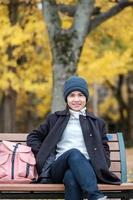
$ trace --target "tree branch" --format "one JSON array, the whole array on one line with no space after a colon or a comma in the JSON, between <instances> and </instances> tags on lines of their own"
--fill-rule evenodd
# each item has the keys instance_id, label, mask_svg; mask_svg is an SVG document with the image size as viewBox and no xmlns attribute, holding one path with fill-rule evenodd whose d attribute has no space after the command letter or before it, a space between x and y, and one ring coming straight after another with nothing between
<instances>
[{"instance_id":1,"label":"tree branch","mask_svg":"<svg viewBox=\"0 0 133 200\"><path fill-rule=\"evenodd\" d=\"M107 12L103 13L91 20L91 23L89 27L88 25L88 32L89 32L94 29L99 25L106 21L107 20L121 12L121 11L127 7L132 6L133 6L133 2L126 2L128 1L124 2L125 1L121 2L123 1L120 2L109 10Z\"/></svg>"},{"instance_id":2,"label":"tree branch","mask_svg":"<svg viewBox=\"0 0 133 200\"><path fill-rule=\"evenodd\" d=\"M73 5L69 5L59 4L58 6L58 10L63 13L64 13L70 17L73 17L75 14L77 7L78 6ZM99 7L95 7L92 13L92 15L96 15L100 14L100 12L101 8Z\"/></svg>"},{"instance_id":3,"label":"tree branch","mask_svg":"<svg viewBox=\"0 0 133 200\"><path fill-rule=\"evenodd\" d=\"M71 29L73 34L72 41L72 51L73 51L75 55L75 59L78 63L78 60L80 56L81 50L83 46L85 38L88 33L88 28L87 28L90 23L91 16L94 8L94 0L79 0L77 4L77 8L75 13L73 22L72 29Z\"/></svg>"},{"instance_id":4,"label":"tree branch","mask_svg":"<svg viewBox=\"0 0 133 200\"><path fill-rule=\"evenodd\" d=\"M114 95L117 99L119 103L119 107L121 108L121 107L125 109L127 109L127 105L124 100L122 94L122 88L124 81L124 76L123 75L119 75L118 77L118 81L116 86L115 86L112 84L111 83L109 80L106 80L106 83L112 91Z\"/></svg>"},{"instance_id":5,"label":"tree branch","mask_svg":"<svg viewBox=\"0 0 133 200\"><path fill-rule=\"evenodd\" d=\"M105 80L107 81L105 82L109 88L113 91L117 90L116 89L116 88L109 80Z\"/></svg>"},{"instance_id":6,"label":"tree branch","mask_svg":"<svg viewBox=\"0 0 133 200\"><path fill-rule=\"evenodd\" d=\"M42 0L42 9L43 15L45 19L47 26L49 34L50 41L52 42L54 37L55 37L55 34L59 32L60 32L61 27L61 23L60 18L58 14L58 12L57 5L55 0Z\"/></svg>"},{"instance_id":7,"label":"tree branch","mask_svg":"<svg viewBox=\"0 0 133 200\"><path fill-rule=\"evenodd\" d=\"M13 1L9 2L8 6L9 14L9 18L12 25L15 25L17 21L18 15L18 0L11 0Z\"/></svg>"}]
</instances>

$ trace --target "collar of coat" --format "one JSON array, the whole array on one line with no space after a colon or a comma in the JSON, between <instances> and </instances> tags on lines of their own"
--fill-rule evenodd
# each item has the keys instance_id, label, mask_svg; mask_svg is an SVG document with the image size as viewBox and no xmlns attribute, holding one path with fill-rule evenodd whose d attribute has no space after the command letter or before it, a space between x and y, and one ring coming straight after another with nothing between
<instances>
[{"instance_id":1,"label":"collar of coat","mask_svg":"<svg viewBox=\"0 0 133 200\"><path fill-rule=\"evenodd\" d=\"M69 109L64 109L66 110L60 111L55 112L56 115L60 115L65 116L70 115ZM91 113L87 112L86 113L86 117L90 117L94 119L96 119L98 118Z\"/></svg>"}]
</instances>

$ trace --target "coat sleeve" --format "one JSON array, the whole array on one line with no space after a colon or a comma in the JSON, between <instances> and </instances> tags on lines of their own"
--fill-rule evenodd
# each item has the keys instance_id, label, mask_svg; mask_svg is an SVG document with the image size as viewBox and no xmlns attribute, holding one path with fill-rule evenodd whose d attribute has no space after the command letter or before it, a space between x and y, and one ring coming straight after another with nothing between
<instances>
[{"instance_id":1,"label":"coat sleeve","mask_svg":"<svg viewBox=\"0 0 133 200\"><path fill-rule=\"evenodd\" d=\"M104 121L102 120L100 121L102 121L101 125L101 129L102 141L102 145L103 143L105 157L108 165L109 168L111 163L110 160L110 151L108 143L107 132L106 125Z\"/></svg>"},{"instance_id":2,"label":"coat sleeve","mask_svg":"<svg viewBox=\"0 0 133 200\"><path fill-rule=\"evenodd\" d=\"M27 137L27 145L31 147L33 152L35 156L36 158L36 156L39 151L41 145L43 141L49 132L50 126L49 124L50 116L48 116L44 123L40 124L40 125L37 129L31 130L33 131L29 133Z\"/></svg>"}]
</instances>

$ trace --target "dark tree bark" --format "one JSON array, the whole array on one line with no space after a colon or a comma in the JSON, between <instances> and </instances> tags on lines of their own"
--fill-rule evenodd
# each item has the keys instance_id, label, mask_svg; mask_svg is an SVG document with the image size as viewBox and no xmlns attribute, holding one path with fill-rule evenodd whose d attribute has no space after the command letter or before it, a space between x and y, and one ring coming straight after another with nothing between
<instances>
[{"instance_id":1,"label":"dark tree bark","mask_svg":"<svg viewBox=\"0 0 133 200\"><path fill-rule=\"evenodd\" d=\"M53 57L53 95L52 112L53 112L62 108L64 108L62 93L62 87L64 83L65 79L67 79L71 75L76 73L76 67L78 63L83 45L88 32L88 26L90 23L91 17L94 7L94 1L92 0L80 0L77 4L76 10L74 16L73 24L70 30L63 30L61 27L61 23L60 18L58 12L58 8L55 0L44 0L46 1L42 1L43 7L43 12L48 29L49 37L51 45L51 49Z\"/></svg>"},{"instance_id":2,"label":"dark tree bark","mask_svg":"<svg viewBox=\"0 0 133 200\"><path fill-rule=\"evenodd\" d=\"M128 134L129 145L132 145L133 143L133 72L130 72L128 75L127 83L128 87L128 110L127 108L128 116L128 124L129 130L127 131L130 131L126 134Z\"/></svg>"},{"instance_id":3,"label":"dark tree bark","mask_svg":"<svg viewBox=\"0 0 133 200\"><path fill-rule=\"evenodd\" d=\"M5 95L1 94L0 105L0 131L1 133L4 132L4 126L3 128L4 122L4 116L3 118L4 114L4 96Z\"/></svg>"},{"instance_id":4,"label":"dark tree bark","mask_svg":"<svg viewBox=\"0 0 133 200\"><path fill-rule=\"evenodd\" d=\"M133 72L130 72L127 77L127 81L125 80L126 78L122 75L121 75L118 77L118 81L116 85L111 85L110 81L109 83L108 81L107 84L112 91L113 95L114 96L116 97L118 104L118 111L120 115L120 118L118 122L117 123L117 127L118 131L122 131L124 134L125 141L127 146L131 146L133 141ZM127 102L125 102L122 89L124 84L125 86L126 84L127 91L127 95L128 97ZM127 113L127 115L123 114L126 113Z\"/></svg>"},{"instance_id":5,"label":"dark tree bark","mask_svg":"<svg viewBox=\"0 0 133 200\"><path fill-rule=\"evenodd\" d=\"M15 132L16 130L16 92L11 89L9 91L8 89L8 94L5 95L3 107L4 111L3 115L4 117L4 121L3 128L4 132L8 133L9 132Z\"/></svg>"}]
</instances>

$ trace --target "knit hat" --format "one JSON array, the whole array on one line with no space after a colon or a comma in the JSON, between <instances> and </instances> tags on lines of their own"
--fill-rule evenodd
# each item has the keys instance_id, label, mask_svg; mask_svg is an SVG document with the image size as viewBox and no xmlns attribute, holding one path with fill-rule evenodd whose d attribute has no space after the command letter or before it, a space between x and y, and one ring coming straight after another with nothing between
<instances>
[{"instance_id":1,"label":"knit hat","mask_svg":"<svg viewBox=\"0 0 133 200\"><path fill-rule=\"evenodd\" d=\"M88 101L89 94L87 82L81 77L73 76L71 77L67 80L65 81L64 88L64 98L67 103L67 97L70 93L74 91L78 91L82 92L85 96L87 101Z\"/></svg>"}]
</instances>

